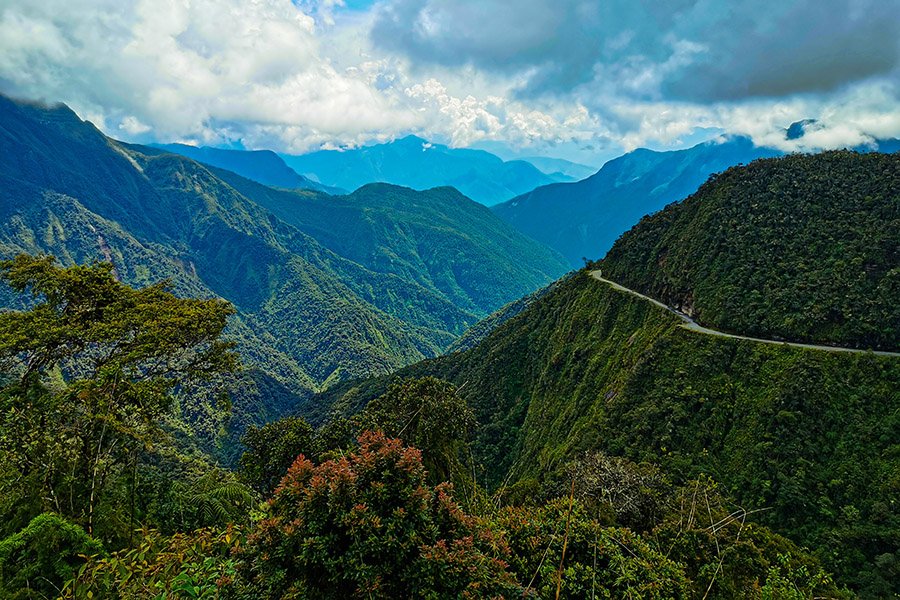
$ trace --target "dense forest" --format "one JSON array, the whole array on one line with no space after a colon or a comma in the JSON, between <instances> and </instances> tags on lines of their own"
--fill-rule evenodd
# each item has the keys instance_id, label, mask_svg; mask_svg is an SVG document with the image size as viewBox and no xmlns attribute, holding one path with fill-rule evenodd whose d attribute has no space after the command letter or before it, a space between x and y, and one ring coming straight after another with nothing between
<instances>
[{"instance_id":1,"label":"dense forest","mask_svg":"<svg viewBox=\"0 0 900 600\"><path fill-rule=\"evenodd\" d=\"M864 348L898 348L898 157L840 152L759 161L714 177L693 196L645 219L617 242L605 260L550 283L567 268L557 254L525 238L449 187L423 193L378 183L340 197L309 190L275 189L158 149L111 141L67 110L0 100L0 148L8 158L0 168L0 561L0 597L5 598L637 598L886 598L900 594L900 361ZM674 314L589 276L594 267L613 280L661 299L715 327L746 334L859 346L860 352L843 353L711 336L684 329Z\"/></svg>"},{"instance_id":2,"label":"dense forest","mask_svg":"<svg viewBox=\"0 0 900 600\"><path fill-rule=\"evenodd\" d=\"M845 151L756 161L746 167L730 169L706 182L693 196L643 220L620 239L599 265L606 277L684 310L705 325L746 335L890 350L900 347L900 196L900 154L861 154Z\"/></svg>"},{"instance_id":3,"label":"dense forest","mask_svg":"<svg viewBox=\"0 0 900 600\"><path fill-rule=\"evenodd\" d=\"M559 492L569 461L596 450L634 462L653 464L678 484L703 476L713 477L722 492L746 510L760 510L752 518L808 548L844 580L877 596L897 583L894 554L900 539L900 522L891 500L898 494L896 408L900 399L900 363L895 358L829 353L704 336L678 328L676 318L644 301L611 289L582 271L496 331L471 350L420 363L387 377L343 384L326 392L316 405L330 405L342 413L353 414L384 392L395 378L435 376L455 383L474 412L477 423L471 449L479 480L487 489L503 489L515 501ZM322 418L322 412L310 411L310 419Z\"/></svg>"},{"instance_id":4,"label":"dense forest","mask_svg":"<svg viewBox=\"0 0 900 600\"><path fill-rule=\"evenodd\" d=\"M108 263L62 268L51 257L21 256L0 265L0 274L13 291L33 297L30 309L0 313L0 359L5 368L0 429L0 524L0 589L8 598L130 598L563 597L718 597L803 598L815 594L846 595L808 552L746 517L706 474L677 482L651 464L591 451L566 464L562 478L546 485L542 502L512 502L512 489L489 495L466 451L477 415L453 384L433 378L398 380L351 419L335 418L316 430L298 417L249 428L237 473L219 470L196 445L190 424L223 408L216 393L221 376L240 367L232 344L220 339L232 309L225 301L184 299L174 296L164 283L135 290L117 281Z\"/></svg>"}]
</instances>

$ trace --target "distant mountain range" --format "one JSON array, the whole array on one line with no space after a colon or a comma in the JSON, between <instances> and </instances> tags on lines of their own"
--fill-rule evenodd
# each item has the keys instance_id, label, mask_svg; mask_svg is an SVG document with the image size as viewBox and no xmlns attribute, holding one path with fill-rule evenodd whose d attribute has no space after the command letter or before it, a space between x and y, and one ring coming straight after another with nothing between
<instances>
[{"instance_id":1,"label":"distant mountain range","mask_svg":"<svg viewBox=\"0 0 900 600\"><path fill-rule=\"evenodd\" d=\"M596 172L598 168L562 159L548 157L532 156L530 157L522 157L519 159L530 163L546 174L558 177L566 177L571 179L571 181L578 181L588 177Z\"/></svg>"},{"instance_id":2,"label":"distant mountain range","mask_svg":"<svg viewBox=\"0 0 900 600\"><path fill-rule=\"evenodd\" d=\"M783 152L777 149L756 146L748 137L728 136L681 150L660 152L644 149L638 149L608 162L592 177L573 183L559 183L540 187L493 207L494 212L527 235L552 247L564 255L572 266L580 266L584 259L599 259L610 249L617 238L641 218L693 193L711 174L761 158L781 156ZM854 149L860 152L874 151L891 153L900 150L900 140L882 140ZM799 139L815 121L807 120L792 124L786 131L786 139Z\"/></svg>"},{"instance_id":3,"label":"distant mountain range","mask_svg":"<svg viewBox=\"0 0 900 600\"><path fill-rule=\"evenodd\" d=\"M239 312L228 328L252 374L257 373L258 394L247 381L239 391L253 397L245 401L269 408L276 400L262 400L259 394L290 396L317 389L346 377L385 372L417 360L436 355L479 318L559 277L568 269L563 257L520 234L484 207L447 188L422 193L389 185L369 185L349 196L333 197L313 191L277 190L161 149L113 141L62 104L54 107L16 102L0 97L0 259L22 252L54 254L64 264L110 260L120 278L131 285L146 285L168 277L178 294L222 297L232 302ZM15 297L0 289L0 305L11 306ZM290 184L290 173L274 170L271 176ZM252 154L273 165L271 153Z\"/></svg>"},{"instance_id":4,"label":"distant mountain range","mask_svg":"<svg viewBox=\"0 0 900 600\"><path fill-rule=\"evenodd\" d=\"M608 162L593 176L575 183L561 183L540 187L492 208L494 212L527 235L556 249L567 258L572 266L581 266L583 258L593 259L602 257L618 237L642 217L692 193L712 174L737 164L746 163L758 158L781 155L778 150L756 147L749 138L732 137L719 141L706 142L685 150L661 152L644 149L638 149Z\"/></svg>"},{"instance_id":5,"label":"distant mountain range","mask_svg":"<svg viewBox=\"0 0 900 600\"><path fill-rule=\"evenodd\" d=\"M194 146L176 143L170 144L151 144L151 146L190 158L196 161L233 172L246 178L268 186L292 189L309 189L331 193L346 193L343 189L329 187L300 175L288 166L280 156L270 150L236 150Z\"/></svg>"},{"instance_id":6,"label":"distant mountain range","mask_svg":"<svg viewBox=\"0 0 900 600\"><path fill-rule=\"evenodd\" d=\"M578 179L564 171L584 172L584 167L567 161L549 162L541 160L541 168L525 160L504 161L495 155L482 150L450 148L444 145L431 143L417 136L409 136L392 142L346 150L324 150L302 155L281 155L287 165L303 176L327 185L352 190L373 182L385 182L421 190L444 186L452 186L471 199L489 206L550 183ZM550 175L540 169L553 169Z\"/></svg>"}]
</instances>

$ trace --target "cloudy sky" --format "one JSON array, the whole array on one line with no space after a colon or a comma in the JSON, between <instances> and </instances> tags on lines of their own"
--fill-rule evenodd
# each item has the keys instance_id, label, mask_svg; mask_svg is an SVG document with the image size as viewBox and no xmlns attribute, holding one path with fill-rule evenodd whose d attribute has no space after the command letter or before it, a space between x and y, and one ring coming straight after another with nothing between
<instances>
[{"instance_id":1,"label":"cloudy sky","mask_svg":"<svg viewBox=\"0 0 900 600\"><path fill-rule=\"evenodd\" d=\"M453 145L487 147L508 155L554 155L593 164L635 147L676 148L723 133L750 135L758 143L798 149L855 145L874 138L900 137L900 0L217 0L0 0L0 92L19 97L65 102L111 136L132 141L171 141L303 152L313 149L358 145L414 133ZM800 142L784 140L784 127L803 118L816 118L819 125Z\"/></svg>"}]
</instances>

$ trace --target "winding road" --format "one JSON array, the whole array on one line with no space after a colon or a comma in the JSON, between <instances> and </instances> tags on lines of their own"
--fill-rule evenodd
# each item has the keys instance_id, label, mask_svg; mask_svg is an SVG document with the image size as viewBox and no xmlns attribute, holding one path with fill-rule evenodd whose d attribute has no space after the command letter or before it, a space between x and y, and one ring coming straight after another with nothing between
<instances>
[{"instance_id":1,"label":"winding road","mask_svg":"<svg viewBox=\"0 0 900 600\"><path fill-rule=\"evenodd\" d=\"M643 294L604 278L600 270L590 272L593 278L608 285L618 291L627 293L647 301L675 315L682 321L680 327L698 333L720 337L744 340L760 343L833 352L868 354L900 358L900 352L881 351L834 346L772 340L732 334L710 329L699 324L687 315Z\"/></svg>"}]
</instances>

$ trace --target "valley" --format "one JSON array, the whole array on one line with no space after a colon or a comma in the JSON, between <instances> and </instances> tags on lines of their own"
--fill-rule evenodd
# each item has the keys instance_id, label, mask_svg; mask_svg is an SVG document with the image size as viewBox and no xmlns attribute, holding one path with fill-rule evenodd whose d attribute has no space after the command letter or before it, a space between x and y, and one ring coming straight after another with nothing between
<instances>
[{"instance_id":1,"label":"valley","mask_svg":"<svg viewBox=\"0 0 900 600\"><path fill-rule=\"evenodd\" d=\"M125 0L115 3L8 0L0 6L0 600L366 600L420 599L879 600L900 597L900 73L899 24L891 2L649 3L529 0L523 3L374 0Z\"/></svg>"}]
</instances>

